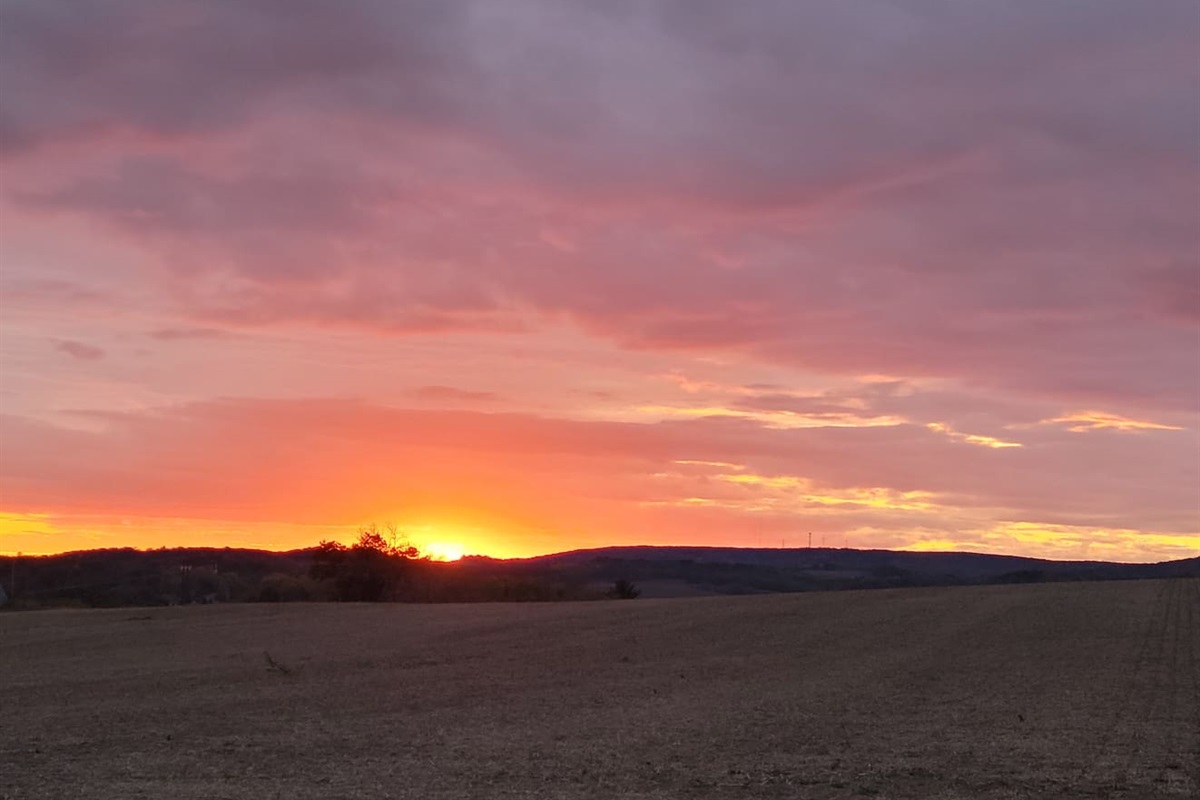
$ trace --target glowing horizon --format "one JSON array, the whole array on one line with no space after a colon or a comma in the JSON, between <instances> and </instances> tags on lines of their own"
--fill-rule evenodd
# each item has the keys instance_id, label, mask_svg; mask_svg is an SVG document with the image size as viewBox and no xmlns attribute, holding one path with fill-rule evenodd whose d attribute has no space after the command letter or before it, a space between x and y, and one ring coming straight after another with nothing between
<instances>
[{"instance_id":1,"label":"glowing horizon","mask_svg":"<svg viewBox=\"0 0 1200 800\"><path fill-rule=\"evenodd\" d=\"M961 552L1030 557L1061 561L1090 560L1130 563L1151 563L1195 557L1194 538L1188 534L1152 533L1128 530L1074 529L1067 527L1019 523L988 531L971 531L972 540L915 538L903 543L881 544L877 534L860 533L862 541L847 532L795 531L768 541L759 534L755 541L731 543L719 539L690 542L686 540L657 541L614 538L610 541L586 543L577 547L534 546L524 549L507 544L503 533L434 525L396 526L402 542L416 546L423 557L450 562L472 556L511 559L531 558L576 550L628 546L727 547L776 549L888 549L900 551ZM369 522L353 526L290 527L282 534L273 526L228 527L195 525L216 540L187 531L197 521L153 521L146 530L130 535L126 524L121 538L109 543L101 532L98 539L69 539L96 544L64 549L38 549L61 539L69 532L61 528L47 530L51 537L23 538L20 529L48 528L44 516L0 514L0 542L27 543L25 548L0 549L0 556L42 556L109 547L129 547L140 550L194 547L229 547L282 552L313 547L323 539L352 545L361 531L379 523ZM1020 540L1024 546L1012 548L1011 540ZM1149 550L1130 545L1149 542ZM429 538L441 530L441 539ZM809 546L809 532L815 536ZM163 539L164 530L172 533Z\"/></svg>"}]
</instances>

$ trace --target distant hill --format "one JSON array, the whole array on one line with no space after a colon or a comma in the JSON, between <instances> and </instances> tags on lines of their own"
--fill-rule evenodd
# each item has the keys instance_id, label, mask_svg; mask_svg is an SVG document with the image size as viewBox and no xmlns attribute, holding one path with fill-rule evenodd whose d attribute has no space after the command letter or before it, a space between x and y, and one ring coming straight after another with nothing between
<instances>
[{"instance_id":1,"label":"distant hill","mask_svg":"<svg viewBox=\"0 0 1200 800\"><path fill-rule=\"evenodd\" d=\"M581 550L520 560L466 559L480 569L519 570L534 574L556 574L605 584L620 579L632 580L651 592L661 586L663 594L736 594L909 586L1085 580L1116 580L1200 576L1200 557L1145 565L1095 561L1055 561L1024 557L958 552L921 552L827 548L798 548L794 549L638 546Z\"/></svg>"},{"instance_id":2,"label":"distant hill","mask_svg":"<svg viewBox=\"0 0 1200 800\"><path fill-rule=\"evenodd\" d=\"M986 578L1021 570L1038 570L1053 574L1099 571L1122 577L1163 577L1176 574L1175 569L1195 570L1200 563L1200 557L1149 564L1133 564L1099 561L1058 561L1026 557L965 552L928 552L850 549L844 548L752 548L634 546L579 550L519 560L531 563L556 564L574 564L609 560L662 562L667 561L707 564L736 564L824 571L834 567L857 571L869 571L881 568L894 568L924 574L936 574Z\"/></svg>"},{"instance_id":3,"label":"distant hill","mask_svg":"<svg viewBox=\"0 0 1200 800\"><path fill-rule=\"evenodd\" d=\"M415 562L409 570L403 598L419 602L455 602L594 599L603 597L619 581L632 582L645 597L746 594L996 583L1200 577L1200 557L1145 565L1094 561L1054 561L1022 557L953 552L918 552L824 548L791 549L640 546L579 550L525 559L497 559L473 555L455 563ZM17 559L0 556L0 584L9 597L8 607L156 605L203 602L245 602L331 599L328 586L310 575L314 549L280 552L226 548L184 548L152 550L110 549Z\"/></svg>"}]
</instances>

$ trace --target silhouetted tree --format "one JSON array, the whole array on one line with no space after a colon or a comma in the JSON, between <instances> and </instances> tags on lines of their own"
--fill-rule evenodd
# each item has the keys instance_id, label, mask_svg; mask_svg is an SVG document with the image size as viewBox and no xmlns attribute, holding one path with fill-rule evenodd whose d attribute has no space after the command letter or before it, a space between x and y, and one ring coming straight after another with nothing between
<instances>
[{"instance_id":1,"label":"silhouetted tree","mask_svg":"<svg viewBox=\"0 0 1200 800\"><path fill-rule=\"evenodd\" d=\"M372 602L398 599L401 586L410 562L419 557L419 551L404 539L398 528L393 525L382 530L373 525L360 530L358 541L349 547L336 542L322 541L315 550L310 574L314 579L332 582L334 598L341 601Z\"/></svg>"}]
</instances>

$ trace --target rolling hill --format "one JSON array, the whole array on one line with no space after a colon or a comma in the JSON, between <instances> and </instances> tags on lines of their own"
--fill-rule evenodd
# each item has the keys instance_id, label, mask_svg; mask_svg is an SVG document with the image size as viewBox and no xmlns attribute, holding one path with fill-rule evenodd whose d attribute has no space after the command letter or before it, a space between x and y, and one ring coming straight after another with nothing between
<instances>
[{"instance_id":1,"label":"rolling hill","mask_svg":"<svg viewBox=\"0 0 1200 800\"><path fill-rule=\"evenodd\" d=\"M1116 580L1200 576L1200 557L1154 564L1124 564L1095 561L1053 561L1021 557L952 552L913 552L824 548L776 549L644 546L580 550L526 559L503 560L473 555L454 563L413 562L400 599L434 602L591 599L601 597L619 581L632 582L645 597L761 594L828 590L1092 580ZM310 578L314 550L282 552L221 548L188 548L141 551L130 549L84 551L44 557L0 557L0 580L11 599L10 607L164 605L193 602L328 599L321 583Z\"/></svg>"}]
</instances>

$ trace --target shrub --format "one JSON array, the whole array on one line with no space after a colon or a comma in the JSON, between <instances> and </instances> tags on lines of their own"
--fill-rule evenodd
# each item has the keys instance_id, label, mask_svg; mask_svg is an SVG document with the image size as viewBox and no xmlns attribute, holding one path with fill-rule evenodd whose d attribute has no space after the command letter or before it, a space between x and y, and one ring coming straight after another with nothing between
<instances>
[{"instance_id":1,"label":"shrub","mask_svg":"<svg viewBox=\"0 0 1200 800\"><path fill-rule=\"evenodd\" d=\"M606 595L614 599L634 599L641 595L641 590L634 585L631 581L624 579L618 579Z\"/></svg>"}]
</instances>

